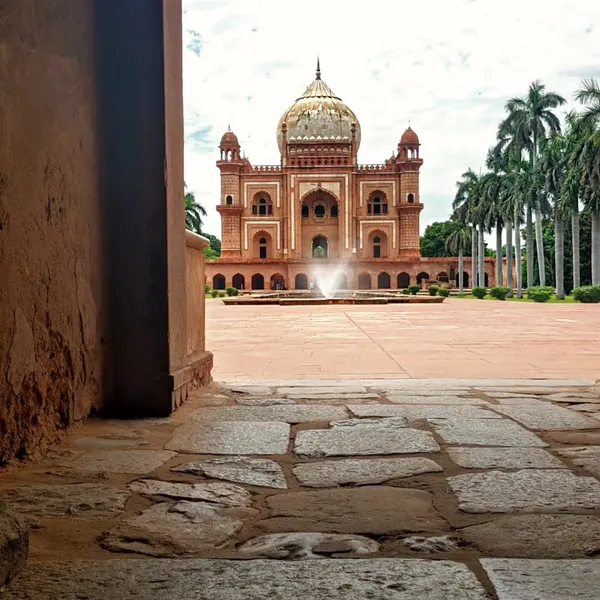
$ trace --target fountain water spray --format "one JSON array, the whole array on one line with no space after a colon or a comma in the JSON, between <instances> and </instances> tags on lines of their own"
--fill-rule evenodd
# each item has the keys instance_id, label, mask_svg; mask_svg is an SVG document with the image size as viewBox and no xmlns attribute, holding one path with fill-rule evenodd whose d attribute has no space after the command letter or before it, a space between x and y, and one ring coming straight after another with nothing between
<instances>
[{"instance_id":1,"label":"fountain water spray","mask_svg":"<svg viewBox=\"0 0 600 600\"><path fill-rule=\"evenodd\" d=\"M339 288L339 281L340 277L344 272L344 263L340 262L334 265L320 265L314 269L316 282L319 290L325 298L334 298L336 292Z\"/></svg>"}]
</instances>

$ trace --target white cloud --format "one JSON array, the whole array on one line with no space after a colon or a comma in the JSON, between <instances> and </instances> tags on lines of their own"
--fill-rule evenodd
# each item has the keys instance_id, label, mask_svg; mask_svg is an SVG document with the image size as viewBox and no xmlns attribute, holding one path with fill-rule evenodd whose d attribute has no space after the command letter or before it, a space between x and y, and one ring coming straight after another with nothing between
<instances>
[{"instance_id":1,"label":"white cloud","mask_svg":"<svg viewBox=\"0 0 600 600\"><path fill-rule=\"evenodd\" d=\"M279 164L275 130L280 116L314 78L316 55L320 55L324 81L356 112L362 126L361 163L379 163L391 154L409 121L420 136L423 165L420 191L425 205L421 226L447 217L458 177L469 167L482 168L487 148L494 142L497 123L503 116L505 101L511 96L524 94L530 82L538 78L570 100L582 77L600 76L600 19L600 4L595 0L566 1L516 0L424 0L420 3L374 0L363 5L335 0L304 0L300 3L287 0L184 0L184 84L186 151L185 177L187 183L208 210L207 231L220 234L219 215L214 209L219 199L219 172L215 165L221 135L230 123L252 164Z\"/></svg>"}]
</instances>

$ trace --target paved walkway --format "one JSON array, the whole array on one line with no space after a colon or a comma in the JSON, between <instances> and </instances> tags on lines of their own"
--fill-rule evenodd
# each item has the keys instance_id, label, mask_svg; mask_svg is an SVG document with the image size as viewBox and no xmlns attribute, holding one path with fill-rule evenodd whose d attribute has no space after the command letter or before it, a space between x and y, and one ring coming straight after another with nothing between
<instances>
[{"instance_id":1,"label":"paved walkway","mask_svg":"<svg viewBox=\"0 0 600 600\"><path fill-rule=\"evenodd\" d=\"M7 470L0 480L0 494L31 521L31 558L26 570L1 597L12 600L257 600L276 599L338 600L363 597L378 600L596 600L600 586L600 388L591 381L371 380L347 381L256 381L228 388L216 386L197 394L170 419L125 422L91 420L76 430L42 462Z\"/></svg>"},{"instance_id":2,"label":"paved walkway","mask_svg":"<svg viewBox=\"0 0 600 600\"><path fill-rule=\"evenodd\" d=\"M537 378L600 377L600 312L597 305L497 302L450 298L442 304L429 305L323 306L226 306L218 299L207 301L207 345L215 354L215 379L238 382L245 379L356 378Z\"/></svg>"}]
</instances>

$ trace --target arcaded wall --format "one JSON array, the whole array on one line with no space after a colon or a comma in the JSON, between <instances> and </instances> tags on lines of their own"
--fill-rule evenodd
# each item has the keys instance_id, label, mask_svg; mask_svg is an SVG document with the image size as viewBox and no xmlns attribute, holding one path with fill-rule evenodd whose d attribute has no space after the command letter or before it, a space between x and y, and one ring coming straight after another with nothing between
<instances>
[{"instance_id":1,"label":"arcaded wall","mask_svg":"<svg viewBox=\"0 0 600 600\"><path fill-rule=\"evenodd\" d=\"M15 456L24 456L52 437L52 433L100 407L105 315L101 275L103 264L100 230L98 152L94 74L92 0L4 0L0 9L0 462Z\"/></svg>"}]
</instances>

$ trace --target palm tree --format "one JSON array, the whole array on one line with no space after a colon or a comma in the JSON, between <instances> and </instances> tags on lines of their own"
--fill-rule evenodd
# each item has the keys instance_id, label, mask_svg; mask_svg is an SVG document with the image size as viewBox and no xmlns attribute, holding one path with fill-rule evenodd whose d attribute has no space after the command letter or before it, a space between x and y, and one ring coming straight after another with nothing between
<instances>
[{"instance_id":1,"label":"palm tree","mask_svg":"<svg viewBox=\"0 0 600 600\"><path fill-rule=\"evenodd\" d=\"M487 207L488 229L495 228L496 234L496 286L503 286L502 255L502 235L505 224L504 213L502 207L502 193L504 182L504 173L501 172L501 164L495 160L492 148L488 153L487 166L493 170L483 176L482 183L484 202Z\"/></svg>"},{"instance_id":2,"label":"palm tree","mask_svg":"<svg viewBox=\"0 0 600 600\"><path fill-rule=\"evenodd\" d=\"M538 165L538 173L547 197L552 198L553 204L555 243L555 264L556 294L558 299L564 299L565 294L564 279L564 207L560 200L560 195L566 177L568 157L566 153L567 142L564 136L560 134L554 134L551 138L544 140L540 147L540 155Z\"/></svg>"},{"instance_id":3,"label":"palm tree","mask_svg":"<svg viewBox=\"0 0 600 600\"><path fill-rule=\"evenodd\" d=\"M457 182L457 190L453 205L457 218L467 223L471 224L471 245L472 243L471 271L472 287L478 285L483 285L483 260L484 256L483 235L483 230L481 226L483 214L480 205L482 201L482 195L481 176L476 174L470 167L462 176L461 181ZM479 233L477 226L480 225Z\"/></svg>"},{"instance_id":4,"label":"palm tree","mask_svg":"<svg viewBox=\"0 0 600 600\"><path fill-rule=\"evenodd\" d=\"M185 208L185 216L186 228L196 233L201 234L203 225L203 218L207 216L207 213L203 206L196 201L194 192L190 191L187 191L187 185L184 183L186 192L184 196Z\"/></svg>"},{"instance_id":5,"label":"palm tree","mask_svg":"<svg viewBox=\"0 0 600 600\"><path fill-rule=\"evenodd\" d=\"M458 254L459 292L463 294L464 288L464 252L471 240L471 227L465 222L459 219L456 215L451 216L455 224L452 231L446 240L445 247L449 254L453 256Z\"/></svg>"},{"instance_id":6,"label":"palm tree","mask_svg":"<svg viewBox=\"0 0 600 600\"><path fill-rule=\"evenodd\" d=\"M575 99L586 105L581 117L581 122L589 126L589 132L575 152L575 159L581 171L582 199L586 209L590 211L592 220L592 247L591 251L592 267L592 285L600 285L600 86L595 79L582 81L581 88L576 92Z\"/></svg>"},{"instance_id":7,"label":"palm tree","mask_svg":"<svg viewBox=\"0 0 600 600\"><path fill-rule=\"evenodd\" d=\"M537 80L530 84L527 95L523 97L513 97L506 103L505 108L508 114L505 120L500 123L498 131L498 144L500 148L510 147L517 148L522 152L528 153L533 169L535 170L538 154L540 141L546 137L548 132L555 133L560 131L560 121L552 110L566 103L565 99L557 93L547 91L545 86L541 81ZM544 252L542 232L542 208L540 194L535 194L534 199L534 206L527 205L527 283L529 288L533 283L533 249L532 210L535 209L535 223L537 252L540 280L540 285L545 285Z\"/></svg>"}]
</instances>

